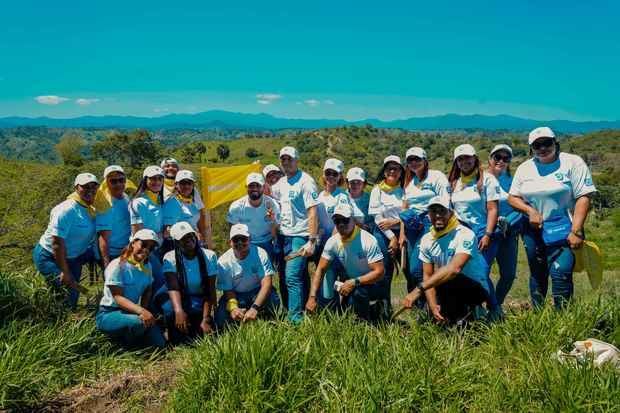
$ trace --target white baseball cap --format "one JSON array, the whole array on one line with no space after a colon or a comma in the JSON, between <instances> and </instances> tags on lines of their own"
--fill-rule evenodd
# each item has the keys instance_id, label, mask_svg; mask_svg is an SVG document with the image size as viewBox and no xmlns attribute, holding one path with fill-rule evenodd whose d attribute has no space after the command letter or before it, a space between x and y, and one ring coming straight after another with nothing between
<instances>
[{"instance_id":1,"label":"white baseball cap","mask_svg":"<svg viewBox=\"0 0 620 413\"><path fill-rule=\"evenodd\" d=\"M163 169L155 165L151 165L146 168L143 172L143 177L147 177L148 178L158 176L164 176L164 172Z\"/></svg>"},{"instance_id":2,"label":"white baseball cap","mask_svg":"<svg viewBox=\"0 0 620 413\"><path fill-rule=\"evenodd\" d=\"M432 205L439 205L449 210L451 209L450 206L450 201L448 197L446 196L436 196L432 198L431 198L428 205L429 209Z\"/></svg>"},{"instance_id":3,"label":"white baseball cap","mask_svg":"<svg viewBox=\"0 0 620 413\"><path fill-rule=\"evenodd\" d=\"M390 155L386 157L385 156L383 163L384 165L388 163L389 162L395 162L399 164L401 164L401 160L399 156L394 155Z\"/></svg>"},{"instance_id":4,"label":"white baseball cap","mask_svg":"<svg viewBox=\"0 0 620 413\"><path fill-rule=\"evenodd\" d=\"M280 150L279 155L280 158L285 155L287 155L294 159L298 159L298 151L293 147L289 146L285 146Z\"/></svg>"},{"instance_id":5,"label":"white baseball cap","mask_svg":"<svg viewBox=\"0 0 620 413\"><path fill-rule=\"evenodd\" d=\"M454 159L456 159L460 156L476 156L476 151L474 147L472 145L468 144L462 144L455 148L454 153Z\"/></svg>"},{"instance_id":6,"label":"white baseball cap","mask_svg":"<svg viewBox=\"0 0 620 413\"><path fill-rule=\"evenodd\" d=\"M131 242L136 241L134 240L149 241L155 241L159 246L160 244L160 240L158 236L153 230L147 229L141 229L131 236L130 241Z\"/></svg>"},{"instance_id":7,"label":"white baseball cap","mask_svg":"<svg viewBox=\"0 0 620 413\"><path fill-rule=\"evenodd\" d=\"M180 170L176 175L175 179L175 183L177 183L183 180L191 180L192 182L196 181L195 177L192 171L188 170Z\"/></svg>"},{"instance_id":8,"label":"white baseball cap","mask_svg":"<svg viewBox=\"0 0 620 413\"><path fill-rule=\"evenodd\" d=\"M528 138L528 145L530 145L535 141L540 138L544 138L548 137L556 139L556 136L552 129L548 127L538 127L530 132Z\"/></svg>"},{"instance_id":9,"label":"white baseball cap","mask_svg":"<svg viewBox=\"0 0 620 413\"><path fill-rule=\"evenodd\" d=\"M179 241L188 234L192 233L196 235L196 232L188 222L183 221L179 221L170 228L170 233L173 238L177 241Z\"/></svg>"},{"instance_id":10,"label":"white baseball cap","mask_svg":"<svg viewBox=\"0 0 620 413\"><path fill-rule=\"evenodd\" d=\"M261 185L261 186L265 184L264 178L261 174L257 173L251 173L247 176L246 181L246 186L248 186L252 183L257 183Z\"/></svg>"},{"instance_id":11,"label":"white baseball cap","mask_svg":"<svg viewBox=\"0 0 620 413\"><path fill-rule=\"evenodd\" d=\"M262 170L264 177L267 177L270 172L277 172L282 173L279 167L273 164L269 164Z\"/></svg>"},{"instance_id":12,"label":"white baseball cap","mask_svg":"<svg viewBox=\"0 0 620 413\"><path fill-rule=\"evenodd\" d=\"M329 169L333 170L341 174L344 170L344 163L340 160L334 158L330 158L326 160L326 161L323 168L323 172Z\"/></svg>"},{"instance_id":13,"label":"white baseball cap","mask_svg":"<svg viewBox=\"0 0 620 413\"><path fill-rule=\"evenodd\" d=\"M110 165L104 169L103 175L104 179L107 178L108 175L114 172L118 172L124 174L125 174L125 172L123 168L121 166L117 165Z\"/></svg>"},{"instance_id":14,"label":"white baseball cap","mask_svg":"<svg viewBox=\"0 0 620 413\"><path fill-rule=\"evenodd\" d=\"M346 218L350 218L353 214L352 206L347 203L341 203L337 205L332 214L332 217L336 215L342 216Z\"/></svg>"},{"instance_id":15,"label":"white baseball cap","mask_svg":"<svg viewBox=\"0 0 620 413\"><path fill-rule=\"evenodd\" d=\"M406 154L405 159L407 159L411 156L414 156L423 159L427 159L427 155L425 150L423 148L419 147L412 147L407 150Z\"/></svg>"},{"instance_id":16,"label":"white baseball cap","mask_svg":"<svg viewBox=\"0 0 620 413\"><path fill-rule=\"evenodd\" d=\"M509 153L511 157L513 154L512 150L510 146L506 144L499 144L495 146L494 146L490 153L490 157L491 156L496 152L502 150L503 150Z\"/></svg>"},{"instance_id":17,"label":"white baseball cap","mask_svg":"<svg viewBox=\"0 0 620 413\"><path fill-rule=\"evenodd\" d=\"M74 186L81 185L85 185L92 182L99 184L99 182L96 177L96 176L90 173L79 173L75 178L74 182Z\"/></svg>"},{"instance_id":18,"label":"white baseball cap","mask_svg":"<svg viewBox=\"0 0 620 413\"><path fill-rule=\"evenodd\" d=\"M348 181L359 180L366 182L366 175L365 171L361 168L357 167L352 167L354 168L350 168L347 172L346 178Z\"/></svg>"},{"instance_id":19,"label":"white baseball cap","mask_svg":"<svg viewBox=\"0 0 620 413\"><path fill-rule=\"evenodd\" d=\"M248 237L249 239L250 235L249 230L247 225L238 223L232 226L230 230L230 234L229 239L231 240L236 236L241 236Z\"/></svg>"},{"instance_id":20,"label":"white baseball cap","mask_svg":"<svg viewBox=\"0 0 620 413\"><path fill-rule=\"evenodd\" d=\"M160 166L162 169L165 165L170 164L174 164L178 166L179 165L178 161L174 158L166 158L161 161Z\"/></svg>"}]
</instances>

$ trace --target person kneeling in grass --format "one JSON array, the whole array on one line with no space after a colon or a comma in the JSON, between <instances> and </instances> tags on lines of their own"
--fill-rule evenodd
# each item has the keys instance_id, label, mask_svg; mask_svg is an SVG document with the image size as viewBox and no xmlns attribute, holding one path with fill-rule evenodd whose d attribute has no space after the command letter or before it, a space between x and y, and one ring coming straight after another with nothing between
<instances>
[{"instance_id":1,"label":"person kneeling in grass","mask_svg":"<svg viewBox=\"0 0 620 413\"><path fill-rule=\"evenodd\" d=\"M105 270L105 279L104 290L96 320L96 324L98 329L112 338L119 339L123 344L133 347L149 346L164 348L166 344L165 340L153 314L146 307L151 299L152 273L152 268L149 262L149 255L159 244L159 238L154 231L147 229L140 229L130 238L130 242L118 258L112 260Z\"/></svg>"},{"instance_id":2,"label":"person kneeling in grass","mask_svg":"<svg viewBox=\"0 0 620 413\"><path fill-rule=\"evenodd\" d=\"M375 313L371 311L371 301L379 301L383 303L383 308L387 310L388 286L384 276L383 254L375 237L366 231L356 226L352 217L354 209L348 204L339 204L335 209L332 217L337 232L327 240L313 278L309 298L306 304L306 310L311 313L317 310L317 292L321 286L322 280L332 261L337 259L345 269L347 280L337 289L343 300L343 307L352 306L356 315L364 320L375 321L381 317L386 318L388 313L379 311Z\"/></svg>"},{"instance_id":3,"label":"person kneeling in grass","mask_svg":"<svg viewBox=\"0 0 620 413\"><path fill-rule=\"evenodd\" d=\"M218 259L218 277L217 286L223 293L218 305L215 316L216 326L220 332L229 322L247 322L256 320L259 314L264 311L273 312L280 302L272 287L272 277L275 273L273 267L265 250L250 243L250 234L246 224L234 224L230 230L230 242L231 248Z\"/></svg>"},{"instance_id":4,"label":"person kneeling in grass","mask_svg":"<svg viewBox=\"0 0 620 413\"><path fill-rule=\"evenodd\" d=\"M477 247L477 239L473 231L458 222L446 198L437 196L429 201L429 216L432 226L431 230L420 240L420 252L419 257L423 264L423 279L405 298L402 305L406 308L412 308L415 302L424 294L433 317L439 322L451 324L459 324L473 317L475 307L489 301L488 272L486 262Z\"/></svg>"}]
</instances>

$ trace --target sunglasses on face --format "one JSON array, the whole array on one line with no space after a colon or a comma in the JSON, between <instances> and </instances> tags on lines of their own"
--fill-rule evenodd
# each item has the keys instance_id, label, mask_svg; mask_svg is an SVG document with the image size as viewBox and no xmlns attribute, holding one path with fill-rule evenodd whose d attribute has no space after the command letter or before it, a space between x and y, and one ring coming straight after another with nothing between
<instances>
[{"instance_id":1,"label":"sunglasses on face","mask_svg":"<svg viewBox=\"0 0 620 413\"><path fill-rule=\"evenodd\" d=\"M407 158L407 162L409 163L418 162L422 161L422 158L415 156L411 156Z\"/></svg>"},{"instance_id":2,"label":"sunglasses on face","mask_svg":"<svg viewBox=\"0 0 620 413\"><path fill-rule=\"evenodd\" d=\"M506 163L510 163L512 158L510 155L504 155L497 153L493 155L493 159L495 162L499 162L502 161Z\"/></svg>"},{"instance_id":3,"label":"sunglasses on face","mask_svg":"<svg viewBox=\"0 0 620 413\"><path fill-rule=\"evenodd\" d=\"M339 175L339 173L335 171L329 170L328 170L324 172L324 175L327 177L338 177Z\"/></svg>"},{"instance_id":4,"label":"sunglasses on face","mask_svg":"<svg viewBox=\"0 0 620 413\"><path fill-rule=\"evenodd\" d=\"M109 179L109 183L112 185L121 184L126 182L126 178L125 177L121 177L119 178L111 178Z\"/></svg>"},{"instance_id":5,"label":"sunglasses on face","mask_svg":"<svg viewBox=\"0 0 620 413\"><path fill-rule=\"evenodd\" d=\"M249 238L241 236L237 237L234 237L232 240L233 244L244 244L249 241Z\"/></svg>"},{"instance_id":6,"label":"sunglasses on face","mask_svg":"<svg viewBox=\"0 0 620 413\"><path fill-rule=\"evenodd\" d=\"M386 173L387 172L393 172L400 171L400 167L396 166L389 166L385 168Z\"/></svg>"},{"instance_id":7,"label":"sunglasses on face","mask_svg":"<svg viewBox=\"0 0 620 413\"><path fill-rule=\"evenodd\" d=\"M534 150L538 150L544 148L552 146L554 143L554 139L552 138L542 138L544 139L539 139L535 141L532 143L532 147Z\"/></svg>"},{"instance_id":8,"label":"sunglasses on face","mask_svg":"<svg viewBox=\"0 0 620 413\"><path fill-rule=\"evenodd\" d=\"M92 183L91 184L81 185L80 186L86 191L93 191L97 190L98 186L98 184Z\"/></svg>"},{"instance_id":9,"label":"sunglasses on face","mask_svg":"<svg viewBox=\"0 0 620 413\"><path fill-rule=\"evenodd\" d=\"M149 177L148 176L148 180L155 181L163 181L164 179L165 178L161 175L155 175L157 176Z\"/></svg>"},{"instance_id":10,"label":"sunglasses on face","mask_svg":"<svg viewBox=\"0 0 620 413\"><path fill-rule=\"evenodd\" d=\"M343 225L348 225L350 221L350 218L338 216L333 218L333 221L335 225L340 225L345 224Z\"/></svg>"}]
</instances>

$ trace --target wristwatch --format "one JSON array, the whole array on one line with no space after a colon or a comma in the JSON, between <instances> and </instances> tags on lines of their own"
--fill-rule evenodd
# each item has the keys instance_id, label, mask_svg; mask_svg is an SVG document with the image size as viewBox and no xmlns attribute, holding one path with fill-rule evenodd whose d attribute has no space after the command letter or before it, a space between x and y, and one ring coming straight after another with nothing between
<instances>
[{"instance_id":1,"label":"wristwatch","mask_svg":"<svg viewBox=\"0 0 620 413\"><path fill-rule=\"evenodd\" d=\"M424 293L426 289L424 288L422 284L424 283L420 282L418 284L417 282L416 288L420 290L421 293Z\"/></svg>"},{"instance_id":2,"label":"wristwatch","mask_svg":"<svg viewBox=\"0 0 620 413\"><path fill-rule=\"evenodd\" d=\"M493 233L491 232L487 232L489 231L485 232L486 237L487 236L492 237Z\"/></svg>"},{"instance_id":3,"label":"wristwatch","mask_svg":"<svg viewBox=\"0 0 620 413\"><path fill-rule=\"evenodd\" d=\"M361 281L359 277L357 277L354 279L354 283L355 287L359 287L361 285Z\"/></svg>"},{"instance_id":4,"label":"wristwatch","mask_svg":"<svg viewBox=\"0 0 620 413\"><path fill-rule=\"evenodd\" d=\"M256 303L253 303L250 307L258 312L260 312L262 308L262 306Z\"/></svg>"},{"instance_id":5,"label":"wristwatch","mask_svg":"<svg viewBox=\"0 0 620 413\"><path fill-rule=\"evenodd\" d=\"M583 228L575 231L573 229L571 232L578 237L582 239L586 238L585 237L584 231Z\"/></svg>"}]
</instances>

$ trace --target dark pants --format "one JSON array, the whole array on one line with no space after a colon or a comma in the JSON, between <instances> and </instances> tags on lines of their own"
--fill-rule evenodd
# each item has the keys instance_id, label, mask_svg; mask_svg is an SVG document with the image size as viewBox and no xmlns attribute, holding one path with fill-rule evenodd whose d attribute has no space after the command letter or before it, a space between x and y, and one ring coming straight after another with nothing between
<instances>
[{"instance_id":1,"label":"dark pants","mask_svg":"<svg viewBox=\"0 0 620 413\"><path fill-rule=\"evenodd\" d=\"M351 308L358 317L364 320L372 322L385 321L389 320L389 306L386 297L386 283L380 282L372 285L361 285L355 288L349 296L343 297L342 306L344 310Z\"/></svg>"},{"instance_id":2,"label":"dark pants","mask_svg":"<svg viewBox=\"0 0 620 413\"><path fill-rule=\"evenodd\" d=\"M218 331L222 331L231 323L235 323L226 307L228 301L224 295L220 299L215 314L215 324ZM260 287L256 289L248 292L237 292L235 293L237 301L239 302L239 308L249 310L254 302L260 290ZM263 304L260 316L273 316L279 306L279 300L276 293L272 289L265 303Z\"/></svg>"},{"instance_id":3,"label":"dark pants","mask_svg":"<svg viewBox=\"0 0 620 413\"><path fill-rule=\"evenodd\" d=\"M171 300L166 300L161 306L169 335L169 341L174 345L188 342L203 334L200 327L203 317L203 308L204 300L200 297L187 297L182 300L183 309L187 315L189 327L187 333L183 333L176 328L175 321L175 315Z\"/></svg>"},{"instance_id":4,"label":"dark pants","mask_svg":"<svg viewBox=\"0 0 620 413\"><path fill-rule=\"evenodd\" d=\"M458 274L456 277L443 284L435 287L437 301L440 307L440 314L447 320L449 324L455 324L461 321L469 318L473 315L475 307L480 305L488 299L486 290L481 285L462 274Z\"/></svg>"}]
</instances>

